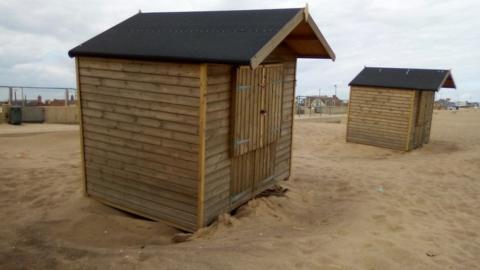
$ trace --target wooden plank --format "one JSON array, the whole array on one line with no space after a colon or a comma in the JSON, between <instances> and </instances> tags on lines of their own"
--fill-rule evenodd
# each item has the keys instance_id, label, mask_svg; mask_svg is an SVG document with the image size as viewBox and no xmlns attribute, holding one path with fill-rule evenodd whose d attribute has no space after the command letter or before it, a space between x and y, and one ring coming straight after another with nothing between
<instances>
[{"instance_id":1,"label":"wooden plank","mask_svg":"<svg viewBox=\"0 0 480 270\"><path fill-rule=\"evenodd\" d=\"M100 93L88 93L86 92L82 94L83 100L92 101L113 105L130 107L148 110L152 111L165 112L182 115L194 116L198 117L198 108L182 105L173 104L169 103L165 103L155 100L143 100L128 98L121 97L114 94L110 95L106 95L104 92Z\"/></svg>"},{"instance_id":2,"label":"wooden plank","mask_svg":"<svg viewBox=\"0 0 480 270\"><path fill-rule=\"evenodd\" d=\"M198 168L198 187L197 216L197 227L202 228L205 224L205 161L205 148L206 143L205 140L206 124L207 100L208 76L208 64L201 64L199 72L200 82L199 119L199 148L198 153L199 157Z\"/></svg>"},{"instance_id":3,"label":"wooden plank","mask_svg":"<svg viewBox=\"0 0 480 270\"><path fill-rule=\"evenodd\" d=\"M151 216L155 217L154 220L165 220L170 222L187 228L191 231L193 226L191 225L192 220L191 215L181 213L181 212L172 210L171 208L161 207L157 204L143 198L129 194L124 193L121 191L107 188L97 183L88 183L88 190L93 194L105 200L114 201L119 205L126 206L134 212L132 213L140 213L140 215L145 212Z\"/></svg>"},{"instance_id":4,"label":"wooden plank","mask_svg":"<svg viewBox=\"0 0 480 270\"><path fill-rule=\"evenodd\" d=\"M184 77L156 74L151 74L139 72L133 72L114 70L108 70L104 69L92 68L86 67L88 68L80 68L80 75L84 76L100 78L107 79L111 79L130 82L151 83L158 86L171 86L171 90L175 89L179 89L179 94L185 94L189 95L190 91L182 92L187 89L195 89L196 91L191 92L191 95L198 96L199 78Z\"/></svg>"},{"instance_id":5,"label":"wooden plank","mask_svg":"<svg viewBox=\"0 0 480 270\"><path fill-rule=\"evenodd\" d=\"M127 144L120 146L110 142L102 142L102 141L85 137L84 142L85 146L105 151L110 151L122 155L128 156L133 158L144 159L148 161L155 162L178 168L184 169L191 170L196 172L198 166L196 162L189 161L185 161L180 159L175 159L170 156L149 151L139 151L136 149L131 147Z\"/></svg>"},{"instance_id":6,"label":"wooden plank","mask_svg":"<svg viewBox=\"0 0 480 270\"><path fill-rule=\"evenodd\" d=\"M199 64L180 63L137 60L114 59L110 58L90 57L81 57L80 67L85 68L92 68L116 71L135 72L147 74L153 74L171 76L176 76L192 78L199 78L198 70Z\"/></svg>"},{"instance_id":7,"label":"wooden plank","mask_svg":"<svg viewBox=\"0 0 480 270\"><path fill-rule=\"evenodd\" d=\"M153 186L144 184L131 179L121 178L123 181L118 181L116 176L109 175L101 172L101 171L90 168L88 173L92 178L92 182L97 182L97 183L113 189L123 189L136 196L139 196L164 206L172 208L176 210L183 211L195 215L196 213L196 199L189 197L181 197L182 194L178 193L173 193L163 189Z\"/></svg>"},{"instance_id":8,"label":"wooden plank","mask_svg":"<svg viewBox=\"0 0 480 270\"><path fill-rule=\"evenodd\" d=\"M112 136L109 134L99 133L95 130L91 130L84 134L84 138L120 146L123 147L128 147L134 149L138 151L142 151L154 153L166 156L173 160L179 160L180 164L182 161L193 162L198 162L198 157L197 153L193 153L170 148L166 148L161 145L157 145L148 143L141 141L136 141L129 138L124 137Z\"/></svg>"},{"instance_id":9,"label":"wooden plank","mask_svg":"<svg viewBox=\"0 0 480 270\"><path fill-rule=\"evenodd\" d=\"M145 211L145 208L139 206L134 209L128 206L125 206L123 201L111 198L95 191L91 191L93 192L92 198L104 204L127 212L136 214L153 220L162 222L168 225L188 231L193 232L196 228L195 224L179 222L175 221L170 221L156 216L152 213L148 213L151 211Z\"/></svg>"},{"instance_id":10,"label":"wooden plank","mask_svg":"<svg viewBox=\"0 0 480 270\"><path fill-rule=\"evenodd\" d=\"M123 163L118 161L110 160L92 155L87 158L86 165L88 170L95 169L102 172L102 173L114 176L120 179L125 178L134 179L135 181L161 188L176 194L182 194L185 196L191 197L196 199L197 194L196 185L196 181L192 184L188 183L185 186L185 183L180 184L168 181L156 175L147 174L143 171L133 167L134 166L127 166Z\"/></svg>"},{"instance_id":11,"label":"wooden plank","mask_svg":"<svg viewBox=\"0 0 480 270\"><path fill-rule=\"evenodd\" d=\"M405 151L409 151L411 149L409 148L411 137L411 131L413 127L413 118L414 112L415 98L415 94L413 94L412 96L411 94L410 105L410 113L408 123L408 130L405 137Z\"/></svg>"},{"instance_id":12,"label":"wooden plank","mask_svg":"<svg viewBox=\"0 0 480 270\"><path fill-rule=\"evenodd\" d=\"M173 150L181 150L187 152L198 153L199 146L196 144L190 143L167 139L135 132L120 129L116 128L107 127L90 122L84 122L84 128L90 132L94 132L106 135L129 139L139 142L143 142L157 145L162 146L166 148L170 148Z\"/></svg>"},{"instance_id":13,"label":"wooden plank","mask_svg":"<svg viewBox=\"0 0 480 270\"><path fill-rule=\"evenodd\" d=\"M79 121L80 125L79 126L80 148L81 168L82 184L83 192L84 196L88 196L87 187L86 164L85 160L84 143L83 119L82 104L82 91L80 82L81 78L79 74L79 58L76 56L75 61L76 80L77 88L77 104L76 104L78 112Z\"/></svg>"},{"instance_id":14,"label":"wooden plank","mask_svg":"<svg viewBox=\"0 0 480 270\"><path fill-rule=\"evenodd\" d=\"M141 125L139 125L138 121L134 120L136 122L130 122L127 120L123 120L117 116L127 116L129 115L109 114L105 114L98 118L96 117L86 116L87 121L88 123L127 131L136 132L142 134L178 141L183 143L187 143L198 144L198 134L190 134L168 129L161 128L155 127L157 128Z\"/></svg>"},{"instance_id":15,"label":"wooden plank","mask_svg":"<svg viewBox=\"0 0 480 270\"><path fill-rule=\"evenodd\" d=\"M81 86L85 92L96 94L102 94L112 96L117 96L121 97L149 101L156 101L178 105L183 105L193 107L198 107L198 97L183 96L179 96L170 94L159 93L148 91L142 91L142 89L126 89L113 87L101 86L95 81L88 77L83 77L82 75L81 81L82 85Z\"/></svg>"}]
</instances>

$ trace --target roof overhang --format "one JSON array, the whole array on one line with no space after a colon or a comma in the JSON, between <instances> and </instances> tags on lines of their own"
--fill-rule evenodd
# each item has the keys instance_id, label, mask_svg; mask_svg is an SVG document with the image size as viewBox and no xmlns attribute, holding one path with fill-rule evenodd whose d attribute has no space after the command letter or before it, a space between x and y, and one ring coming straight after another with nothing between
<instances>
[{"instance_id":1,"label":"roof overhang","mask_svg":"<svg viewBox=\"0 0 480 270\"><path fill-rule=\"evenodd\" d=\"M330 59L334 62L336 57L333 51L309 13L307 8L303 8L287 23L268 42L251 58L250 63L251 67L255 68L263 62L268 56L280 43L284 42L295 53L298 58L307 58Z\"/></svg>"},{"instance_id":2,"label":"roof overhang","mask_svg":"<svg viewBox=\"0 0 480 270\"><path fill-rule=\"evenodd\" d=\"M449 72L448 70L447 76L446 74L445 78L440 86L440 88L451 88L456 89L456 85L452 75L450 70Z\"/></svg>"}]
</instances>

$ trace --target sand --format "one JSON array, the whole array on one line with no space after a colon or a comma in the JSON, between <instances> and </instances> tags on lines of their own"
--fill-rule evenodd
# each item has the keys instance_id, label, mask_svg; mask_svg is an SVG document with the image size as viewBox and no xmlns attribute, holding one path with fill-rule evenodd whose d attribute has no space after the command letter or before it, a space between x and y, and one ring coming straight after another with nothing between
<instances>
[{"instance_id":1,"label":"sand","mask_svg":"<svg viewBox=\"0 0 480 270\"><path fill-rule=\"evenodd\" d=\"M178 231L166 225L136 217L103 205L82 195L80 179L79 140L76 131L59 131L51 133L28 133L17 135L0 133L0 269L302 269L478 269L480 262L480 110L457 112L443 111L434 113L431 142L421 149L406 153L369 146L345 143L345 124L306 120L295 121L293 174L290 181L280 183L289 190L284 197L265 197L254 200L239 209L234 216L224 215L218 222L194 235L190 241L172 244L172 238Z\"/></svg>"}]
</instances>

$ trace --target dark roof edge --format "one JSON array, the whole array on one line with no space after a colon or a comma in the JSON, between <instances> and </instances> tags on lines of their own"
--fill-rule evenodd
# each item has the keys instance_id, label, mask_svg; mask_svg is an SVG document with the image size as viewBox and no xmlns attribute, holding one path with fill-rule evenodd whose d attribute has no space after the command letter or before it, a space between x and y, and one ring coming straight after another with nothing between
<instances>
[{"instance_id":1,"label":"dark roof edge","mask_svg":"<svg viewBox=\"0 0 480 270\"><path fill-rule=\"evenodd\" d=\"M435 92L439 90L439 89L434 90L434 89L413 88L409 87L402 87L394 86L396 87L388 86L390 87L380 86L376 86L364 84L349 84L349 86L365 87L374 88L386 88L390 89L407 90L412 90L431 91L435 91Z\"/></svg>"},{"instance_id":2,"label":"dark roof edge","mask_svg":"<svg viewBox=\"0 0 480 270\"><path fill-rule=\"evenodd\" d=\"M372 67L364 66L364 67L360 73L364 70L368 68L375 69L399 69L420 70L428 70L445 71L447 72L444 79L443 79L441 83L437 89L413 88L401 87L387 87L393 89L412 90L433 91L438 91L442 88L449 88L456 89L456 85L452 75L451 73L451 69L434 69L412 68L405 68L383 67ZM357 84L359 83L353 84L354 80L355 82L356 77L354 77L347 86L358 86L365 87L382 88L386 88L382 86L376 86L365 84ZM453 85L449 85L445 86L448 79L450 79L452 83L451 84Z\"/></svg>"},{"instance_id":3,"label":"dark roof edge","mask_svg":"<svg viewBox=\"0 0 480 270\"><path fill-rule=\"evenodd\" d=\"M195 59L197 58L183 57L156 57L137 55L119 55L115 54L95 53L79 53L81 54L76 54L70 57L96 57L100 58L121 59L133 60L154 61L176 62L193 63L205 63L230 64L249 65L250 63L245 61L237 60L231 60L208 58L201 58Z\"/></svg>"},{"instance_id":4,"label":"dark roof edge","mask_svg":"<svg viewBox=\"0 0 480 270\"><path fill-rule=\"evenodd\" d=\"M112 26L104 31L100 33L81 43L67 52L70 58L72 58L78 56L85 55L82 53L75 52L75 50L84 44L95 38L100 35L123 23L139 15L141 13L139 12L134 15L127 18L119 23Z\"/></svg>"}]
</instances>

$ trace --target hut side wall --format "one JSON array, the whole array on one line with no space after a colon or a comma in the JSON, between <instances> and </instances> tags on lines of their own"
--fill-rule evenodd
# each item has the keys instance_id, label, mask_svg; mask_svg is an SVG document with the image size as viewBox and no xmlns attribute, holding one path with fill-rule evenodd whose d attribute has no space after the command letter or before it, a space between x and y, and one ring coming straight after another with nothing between
<instances>
[{"instance_id":1,"label":"hut side wall","mask_svg":"<svg viewBox=\"0 0 480 270\"><path fill-rule=\"evenodd\" d=\"M412 114L413 105L415 98L415 91L411 90L405 90L378 88L358 87L352 87L350 95L349 110L347 129L347 141L384 147L400 150L408 150L408 146L410 141Z\"/></svg>"},{"instance_id":2,"label":"hut side wall","mask_svg":"<svg viewBox=\"0 0 480 270\"><path fill-rule=\"evenodd\" d=\"M230 140L229 125L231 120L230 113L232 87L234 78L232 74L236 70L236 66L208 64L208 71L207 107L206 154L205 201L205 224L210 223L220 214L230 210L232 206L230 202L230 181L231 175ZM282 43L263 63L284 63L284 68L282 106L281 136L276 145L275 170L275 180L284 180L289 177L291 169L291 162L294 97L295 93L295 80L296 60L295 55Z\"/></svg>"},{"instance_id":3,"label":"hut side wall","mask_svg":"<svg viewBox=\"0 0 480 270\"><path fill-rule=\"evenodd\" d=\"M294 105L296 81L296 55L284 44L280 44L265 61L265 63L273 63L278 62L283 63L284 69L283 86L282 109L281 134L276 146L275 174L275 180L284 180L288 179L291 173L291 165L293 130L293 125Z\"/></svg>"},{"instance_id":4,"label":"hut side wall","mask_svg":"<svg viewBox=\"0 0 480 270\"><path fill-rule=\"evenodd\" d=\"M433 108L435 92L431 91L416 91L414 107L414 118L412 122L412 131L411 136L410 149L414 149L420 147L425 143L428 143L429 141L431 126L433 112Z\"/></svg>"},{"instance_id":5,"label":"hut side wall","mask_svg":"<svg viewBox=\"0 0 480 270\"><path fill-rule=\"evenodd\" d=\"M199 64L183 64L79 57L78 62L79 85L81 100L82 126L85 159L86 189L87 194L106 203L131 212L157 220L161 220L187 230L196 230L197 205L199 124Z\"/></svg>"},{"instance_id":6,"label":"hut side wall","mask_svg":"<svg viewBox=\"0 0 480 270\"><path fill-rule=\"evenodd\" d=\"M230 171L231 161L229 156L230 150L230 139L229 130L231 98L232 72L234 67L230 65L224 65L208 64L207 70L208 74L207 101L206 146L205 205L205 225L209 223L216 218L218 214L228 211L229 206L230 182Z\"/></svg>"}]
</instances>

